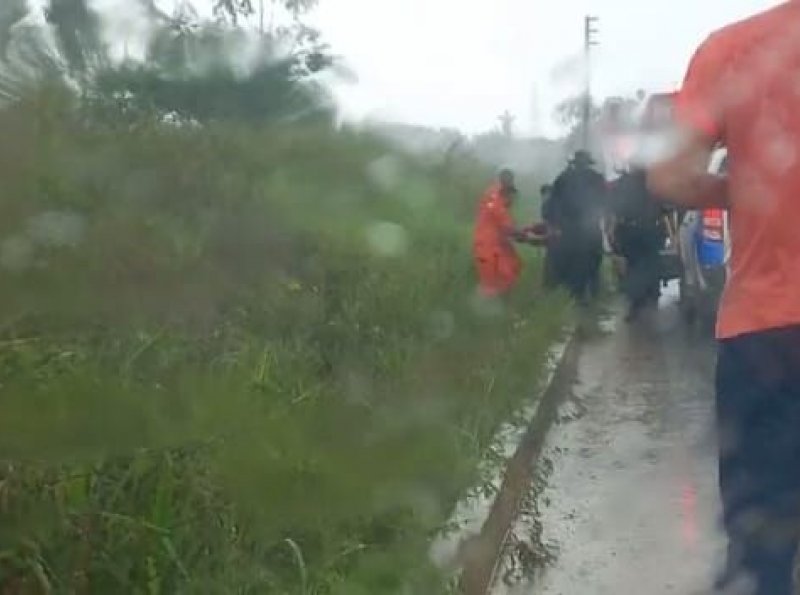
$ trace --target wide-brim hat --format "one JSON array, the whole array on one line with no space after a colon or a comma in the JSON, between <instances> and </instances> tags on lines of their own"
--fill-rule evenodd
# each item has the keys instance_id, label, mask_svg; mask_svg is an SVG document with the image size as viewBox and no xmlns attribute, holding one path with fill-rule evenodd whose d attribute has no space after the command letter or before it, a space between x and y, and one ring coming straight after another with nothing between
<instances>
[{"instance_id":1,"label":"wide-brim hat","mask_svg":"<svg viewBox=\"0 0 800 595\"><path fill-rule=\"evenodd\" d=\"M582 150L577 150L570 161L570 164L577 165L595 165L596 163L594 159L588 151Z\"/></svg>"}]
</instances>

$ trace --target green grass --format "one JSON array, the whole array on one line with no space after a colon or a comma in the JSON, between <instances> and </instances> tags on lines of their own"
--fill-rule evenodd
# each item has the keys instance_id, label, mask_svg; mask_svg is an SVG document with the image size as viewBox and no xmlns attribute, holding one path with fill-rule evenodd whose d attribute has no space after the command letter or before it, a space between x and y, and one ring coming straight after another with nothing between
<instances>
[{"instance_id":1,"label":"green grass","mask_svg":"<svg viewBox=\"0 0 800 595\"><path fill-rule=\"evenodd\" d=\"M4 593L226 593L357 594L446 592L448 581L427 560L429 540L446 522L456 501L482 482L480 461L491 453L495 431L529 398L549 347L560 334L569 311L562 298L540 293L538 255L528 253L526 274L514 296L498 309L476 301L470 247L473 207L489 174L471 162L430 163L401 155L364 133L319 127L179 129L146 122L125 130L97 129L76 118L60 101L39 99L0 113L0 440L0 585Z\"/></svg>"}]
</instances>

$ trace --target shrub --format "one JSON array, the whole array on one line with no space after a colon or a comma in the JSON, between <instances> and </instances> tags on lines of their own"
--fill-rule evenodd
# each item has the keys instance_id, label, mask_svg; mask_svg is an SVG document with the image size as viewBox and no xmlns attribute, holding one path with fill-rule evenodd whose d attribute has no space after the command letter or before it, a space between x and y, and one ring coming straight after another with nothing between
<instances>
[{"instance_id":1,"label":"shrub","mask_svg":"<svg viewBox=\"0 0 800 595\"><path fill-rule=\"evenodd\" d=\"M476 300L470 250L472 208L487 174L470 162L429 163L397 153L373 137L352 129L334 130L321 124L240 128L232 124L189 127L143 121L122 130L87 126L62 99L44 94L0 113L0 284L0 527L0 583L7 592L153 593L443 593L448 581L427 560L428 541L445 523L456 501L483 480L479 470L497 429L528 399L548 348L561 331L566 311L560 298L537 291L538 260L532 255L518 293L498 311Z\"/></svg>"}]
</instances>

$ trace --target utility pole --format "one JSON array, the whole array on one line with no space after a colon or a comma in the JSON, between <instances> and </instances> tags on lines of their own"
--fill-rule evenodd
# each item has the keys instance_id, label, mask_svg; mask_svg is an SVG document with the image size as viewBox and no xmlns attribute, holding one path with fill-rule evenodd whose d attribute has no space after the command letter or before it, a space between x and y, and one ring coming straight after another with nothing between
<instances>
[{"instance_id":1,"label":"utility pole","mask_svg":"<svg viewBox=\"0 0 800 595\"><path fill-rule=\"evenodd\" d=\"M584 38L585 64L585 83L583 113L583 148L590 151L591 133L592 102L591 87L591 49L599 44L595 36L599 33L597 27L599 18L595 16L587 16L585 17Z\"/></svg>"}]
</instances>

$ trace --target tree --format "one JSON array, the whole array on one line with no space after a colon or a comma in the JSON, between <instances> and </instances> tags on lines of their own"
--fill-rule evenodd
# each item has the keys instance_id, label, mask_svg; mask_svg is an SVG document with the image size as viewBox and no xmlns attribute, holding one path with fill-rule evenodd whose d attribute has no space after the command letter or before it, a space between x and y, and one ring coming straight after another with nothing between
<instances>
[{"instance_id":1,"label":"tree","mask_svg":"<svg viewBox=\"0 0 800 595\"><path fill-rule=\"evenodd\" d=\"M331 102L326 90L313 79L314 75L333 66L334 59L317 31L297 21L268 35L255 35L250 31L225 22L203 22L193 10L183 10L178 16L158 27L148 46L146 60L105 70L98 77L96 103L105 108L118 107L128 116L146 113L160 117L168 114L188 121L243 120L290 120L331 115ZM242 55L253 56L246 63L241 60Z\"/></svg>"},{"instance_id":2,"label":"tree","mask_svg":"<svg viewBox=\"0 0 800 595\"><path fill-rule=\"evenodd\" d=\"M66 76L65 61L59 57L57 45L61 42L57 38L59 30L54 30L54 35L50 36L41 27L25 22L30 12L30 8L25 0L8 0L0 8L0 104L17 100L34 87L51 81L65 82Z\"/></svg>"},{"instance_id":3,"label":"tree","mask_svg":"<svg viewBox=\"0 0 800 595\"><path fill-rule=\"evenodd\" d=\"M588 99L589 105L589 151L596 148L596 142L597 124L600 118L601 110L592 99L582 93L566 98L557 105L554 112L555 120L566 130L565 141L565 147L570 152L584 148L583 132L584 128L584 115Z\"/></svg>"},{"instance_id":4,"label":"tree","mask_svg":"<svg viewBox=\"0 0 800 595\"><path fill-rule=\"evenodd\" d=\"M81 79L102 68L108 66L109 61L107 48L102 39L102 29L100 15L88 6L88 0L50 0L44 11L46 20L53 30L57 53L64 61L68 73L72 78Z\"/></svg>"},{"instance_id":5,"label":"tree","mask_svg":"<svg viewBox=\"0 0 800 595\"><path fill-rule=\"evenodd\" d=\"M240 18L246 18L251 16L255 13L254 0L214 0L213 8L214 14L219 17L231 19L236 25ZM296 19L317 4L317 0L258 0L260 12L263 12L265 2L269 1L272 5L279 5L289 11L292 16Z\"/></svg>"},{"instance_id":6,"label":"tree","mask_svg":"<svg viewBox=\"0 0 800 595\"><path fill-rule=\"evenodd\" d=\"M125 65L119 68L107 70L98 77L98 102L107 108L109 101L129 115L148 113L157 117L172 115L184 120L203 122L225 120L264 121L280 121L327 115L329 111L328 95L322 87L305 79L316 65L309 65L302 54L278 56L267 40L260 42L257 60L243 77L228 49L237 42L235 33L213 26L207 26L185 38L160 39L150 49L150 59L144 64Z\"/></svg>"},{"instance_id":7,"label":"tree","mask_svg":"<svg viewBox=\"0 0 800 595\"><path fill-rule=\"evenodd\" d=\"M213 7L214 14L218 16L229 17L236 25L240 17L249 17L254 11L251 0L215 0Z\"/></svg>"},{"instance_id":8,"label":"tree","mask_svg":"<svg viewBox=\"0 0 800 595\"><path fill-rule=\"evenodd\" d=\"M6 58L9 45L12 39L14 27L20 23L28 14L28 9L25 0L5 0L0 6L0 57Z\"/></svg>"},{"instance_id":9,"label":"tree","mask_svg":"<svg viewBox=\"0 0 800 595\"><path fill-rule=\"evenodd\" d=\"M583 122L584 112L587 99L585 94L582 93L577 95L571 96L561 101L556 107L554 112L556 121L562 126L571 131L575 128L581 126ZM590 121L595 121L599 115L599 109L592 99L589 99L590 105Z\"/></svg>"},{"instance_id":10,"label":"tree","mask_svg":"<svg viewBox=\"0 0 800 595\"><path fill-rule=\"evenodd\" d=\"M110 117L109 121L122 114L130 116L146 113L159 117L168 114L199 121L237 118L246 120L298 118L329 113L330 101L324 89L312 77L333 65L334 59L318 31L305 25L296 17L303 8L312 5L312 0L280 0L280 4L295 12L295 20L270 34L257 36L253 32L227 21L209 22L202 19L189 2L180 3L172 15L167 15L156 6L154 0L138 0L155 33L149 41L145 61L114 63L103 40L103 18L91 7L90 0L49 0L45 8L47 27L24 23L29 7L24 0L7 0L0 13L0 101L13 101L44 80L51 80L74 90L84 99L83 106ZM240 16L248 10L249 0L232 0L217 8ZM255 56L243 67L240 58L244 54Z\"/></svg>"},{"instance_id":11,"label":"tree","mask_svg":"<svg viewBox=\"0 0 800 595\"><path fill-rule=\"evenodd\" d=\"M31 87L46 81L56 82L83 90L89 85L94 74L110 65L108 50L103 40L101 16L90 5L90 0L48 0L43 8L46 28L25 20L32 10L26 0L2 0L9 3L0 8L0 42L2 49L0 56L0 97L7 101L19 98Z\"/></svg>"}]
</instances>

